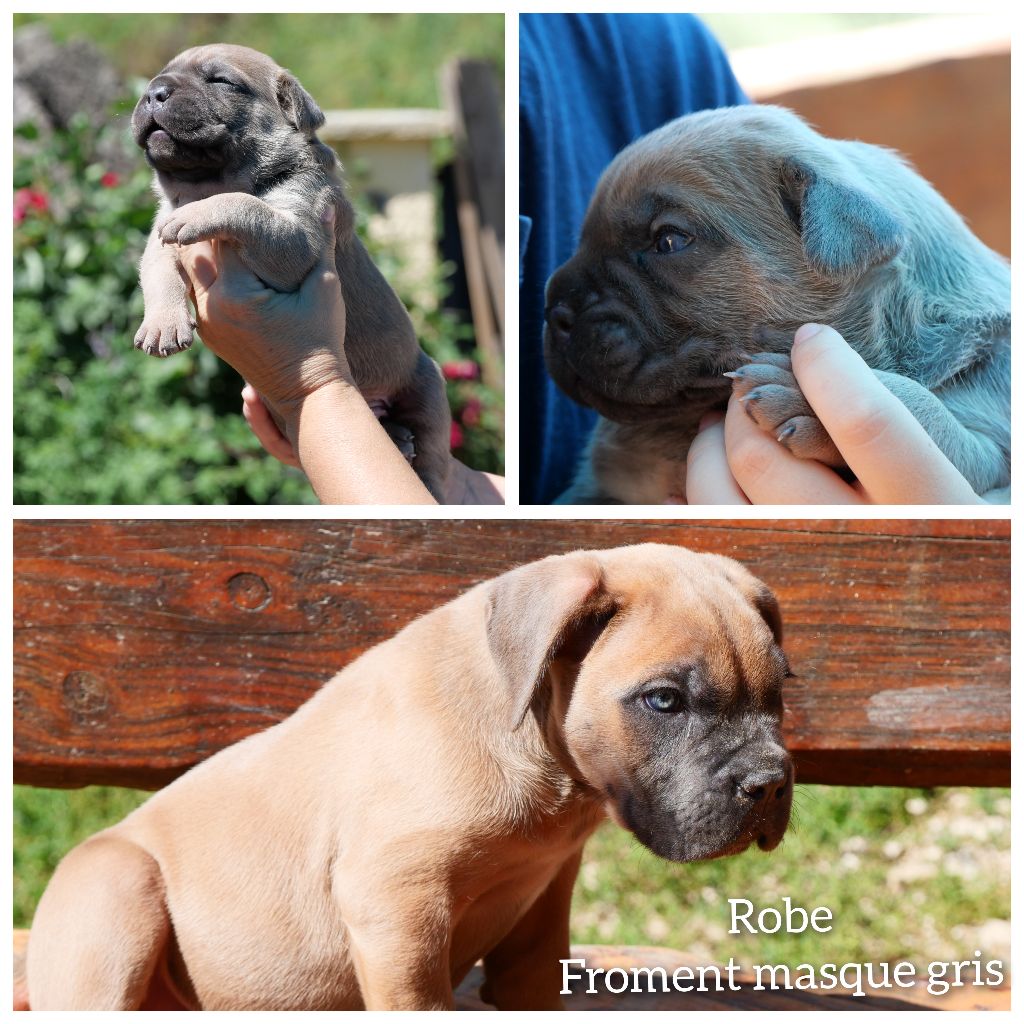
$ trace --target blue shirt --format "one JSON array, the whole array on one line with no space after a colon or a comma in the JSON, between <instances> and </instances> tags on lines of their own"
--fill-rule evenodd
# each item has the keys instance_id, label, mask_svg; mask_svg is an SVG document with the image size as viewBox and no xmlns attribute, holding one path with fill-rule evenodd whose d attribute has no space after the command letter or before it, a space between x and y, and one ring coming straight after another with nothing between
<instances>
[{"instance_id":1,"label":"blue shirt","mask_svg":"<svg viewBox=\"0 0 1024 1024\"><path fill-rule=\"evenodd\" d=\"M672 119L698 110L747 102L718 43L698 19L690 15L525 14L520 16L520 429L521 501L525 504L550 504L569 484L598 414L576 404L558 390L545 371L542 349L545 284L552 273L574 253L587 205L601 173L621 148Z\"/></svg>"}]
</instances>

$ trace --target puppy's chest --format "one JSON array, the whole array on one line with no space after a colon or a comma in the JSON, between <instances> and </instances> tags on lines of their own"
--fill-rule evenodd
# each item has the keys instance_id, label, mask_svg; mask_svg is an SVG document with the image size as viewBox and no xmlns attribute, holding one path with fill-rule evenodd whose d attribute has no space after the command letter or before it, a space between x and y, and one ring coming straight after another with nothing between
<instances>
[{"instance_id":1,"label":"puppy's chest","mask_svg":"<svg viewBox=\"0 0 1024 1024\"><path fill-rule=\"evenodd\" d=\"M586 841L603 818L604 813L599 805L582 812L555 816L530 837L519 835L480 851L472 864L457 869L453 879L454 917L450 960L454 982L502 941L537 900L546 898L545 893L566 866L576 858Z\"/></svg>"},{"instance_id":2,"label":"puppy's chest","mask_svg":"<svg viewBox=\"0 0 1024 1024\"><path fill-rule=\"evenodd\" d=\"M252 194L251 189L244 187L237 182L224 180L214 180L192 183L175 182L163 185L158 178L156 190L166 206L171 209L177 209L194 202L215 196L233 192L244 192Z\"/></svg>"},{"instance_id":3,"label":"puppy's chest","mask_svg":"<svg viewBox=\"0 0 1024 1024\"><path fill-rule=\"evenodd\" d=\"M590 450L590 464L600 492L609 498L632 504L661 504L670 498L685 495L687 451L697 431L696 424L659 433L629 425L615 424L601 418L592 439Z\"/></svg>"},{"instance_id":4,"label":"puppy's chest","mask_svg":"<svg viewBox=\"0 0 1024 1024\"><path fill-rule=\"evenodd\" d=\"M465 975L475 962L491 951L510 931L532 905L544 892L558 873L564 860L560 857L539 860L526 856L521 862L507 865L499 872L457 897L454 910L456 918L453 930L450 959L454 980Z\"/></svg>"}]
</instances>

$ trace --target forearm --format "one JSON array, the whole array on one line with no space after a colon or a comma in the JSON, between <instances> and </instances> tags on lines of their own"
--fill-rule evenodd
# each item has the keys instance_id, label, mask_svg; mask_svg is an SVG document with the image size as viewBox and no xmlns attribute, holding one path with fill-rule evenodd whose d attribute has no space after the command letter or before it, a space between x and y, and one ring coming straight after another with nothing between
<instances>
[{"instance_id":1,"label":"forearm","mask_svg":"<svg viewBox=\"0 0 1024 1024\"><path fill-rule=\"evenodd\" d=\"M320 501L325 504L435 504L434 500L390 439L356 388L344 382L335 382L315 390L304 399L296 413L288 419L288 434L303 469Z\"/></svg>"}]
</instances>

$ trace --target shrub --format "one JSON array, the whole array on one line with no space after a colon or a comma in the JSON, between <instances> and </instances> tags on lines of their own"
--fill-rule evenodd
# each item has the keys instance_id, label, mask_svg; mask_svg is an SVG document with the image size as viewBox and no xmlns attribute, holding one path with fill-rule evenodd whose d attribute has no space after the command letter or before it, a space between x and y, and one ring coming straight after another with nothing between
<instances>
[{"instance_id":1,"label":"shrub","mask_svg":"<svg viewBox=\"0 0 1024 1024\"><path fill-rule=\"evenodd\" d=\"M302 474L267 456L240 417L241 378L200 344L186 355L164 360L148 359L133 349L132 340L143 315L137 269L155 209L149 174L135 156L124 162L139 169L127 174L115 174L100 155L128 145L119 128L95 128L83 119L44 139L33 127L23 127L14 172L14 497L16 503L310 503L316 500ZM451 381L448 390L464 436L456 453L478 468L501 469L500 397L473 380ZM438 361L474 360L456 318L440 309L411 311L424 346ZM373 254L384 264L396 256L379 250Z\"/></svg>"}]
</instances>

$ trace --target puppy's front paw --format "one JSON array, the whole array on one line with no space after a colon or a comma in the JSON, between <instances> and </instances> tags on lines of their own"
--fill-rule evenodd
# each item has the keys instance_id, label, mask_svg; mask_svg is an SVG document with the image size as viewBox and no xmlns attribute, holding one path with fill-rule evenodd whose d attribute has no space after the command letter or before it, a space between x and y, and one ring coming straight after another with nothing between
<instances>
[{"instance_id":1,"label":"puppy's front paw","mask_svg":"<svg viewBox=\"0 0 1024 1024\"><path fill-rule=\"evenodd\" d=\"M195 323L187 309L154 314L147 314L134 339L134 346L152 356L165 357L189 348L193 342L193 332Z\"/></svg>"},{"instance_id":2,"label":"puppy's front paw","mask_svg":"<svg viewBox=\"0 0 1024 1024\"><path fill-rule=\"evenodd\" d=\"M224 232L205 216L198 203L193 203L172 211L158 219L155 229L162 242L168 244L188 245L200 241L224 237Z\"/></svg>"},{"instance_id":3,"label":"puppy's front paw","mask_svg":"<svg viewBox=\"0 0 1024 1024\"><path fill-rule=\"evenodd\" d=\"M834 467L844 467L846 463L804 397L792 372L790 356L778 353L760 353L751 357L751 361L728 375L733 379L733 393L743 404L745 411L761 429L771 434L793 454L799 458L815 460Z\"/></svg>"}]
</instances>

